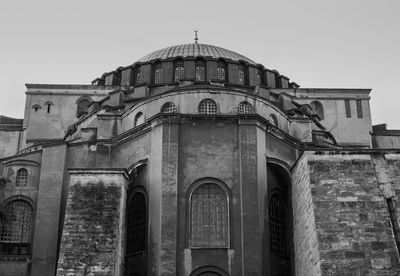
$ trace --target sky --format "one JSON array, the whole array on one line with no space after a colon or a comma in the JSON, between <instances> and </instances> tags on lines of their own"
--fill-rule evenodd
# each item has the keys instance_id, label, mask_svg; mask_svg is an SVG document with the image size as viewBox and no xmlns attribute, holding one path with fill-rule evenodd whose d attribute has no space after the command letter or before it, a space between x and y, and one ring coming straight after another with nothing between
<instances>
[{"instance_id":1,"label":"sky","mask_svg":"<svg viewBox=\"0 0 400 276\"><path fill-rule=\"evenodd\" d=\"M65 1L43 0L27 1L10 0L2 3L0 10L0 115L22 118L25 104L25 83L56 84L87 84L104 73L133 63L138 59L155 50L169 46L193 42L195 27L198 31L199 42L218 46L232 50L246 56L270 69L275 69L304 88L372 88L371 102L372 124L387 123L389 129L400 129L400 117L399 113L400 91L397 87L400 74L400 0L394 0L278 0L248 0L244 1L206 0L131 1L73 0Z\"/></svg>"}]
</instances>

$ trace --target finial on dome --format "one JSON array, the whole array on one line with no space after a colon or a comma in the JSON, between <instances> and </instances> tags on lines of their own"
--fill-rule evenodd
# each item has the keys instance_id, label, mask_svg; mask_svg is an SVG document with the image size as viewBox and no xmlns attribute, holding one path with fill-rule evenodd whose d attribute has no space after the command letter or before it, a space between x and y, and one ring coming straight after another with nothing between
<instances>
[{"instance_id":1,"label":"finial on dome","mask_svg":"<svg viewBox=\"0 0 400 276\"><path fill-rule=\"evenodd\" d=\"M198 29L194 29L195 34L195 38L194 38L196 45L198 42L198 37L197 32L198 34Z\"/></svg>"}]
</instances>

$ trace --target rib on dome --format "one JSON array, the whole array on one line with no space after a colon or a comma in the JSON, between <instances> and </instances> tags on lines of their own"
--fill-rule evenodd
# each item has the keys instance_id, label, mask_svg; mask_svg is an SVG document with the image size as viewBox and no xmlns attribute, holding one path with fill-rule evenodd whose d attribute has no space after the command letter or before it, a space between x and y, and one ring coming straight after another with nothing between
<instances>
[{"instance_id":1,"label":"rib on dome","mask_svg":"<svg viewBox=\"0 0 400 276\"><path fill-rule=\"evenodd\" d=\"M243 60L244 61L255 65L256 63L250 59L233 51L212 45L193 43L191 44L184 44L167 47L153 52L145 56L138 60L138 62L148 62L154 60L161 59L165 59L177 57L197 57L199 56L217 58L215 59L222 58L237 61Z\"/></svg>"}]
</instances>

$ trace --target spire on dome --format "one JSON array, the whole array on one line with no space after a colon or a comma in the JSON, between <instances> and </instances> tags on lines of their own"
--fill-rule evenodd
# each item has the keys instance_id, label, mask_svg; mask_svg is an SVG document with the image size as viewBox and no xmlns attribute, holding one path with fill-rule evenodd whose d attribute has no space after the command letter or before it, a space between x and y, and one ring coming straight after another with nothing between
<instances>
[{"instance_id":1,"label":"spire on dome","mask_svg":"<svg viewBox=\"0 0 400 276\"><path fill-rule=\"evenodd\" d=\"M194 29L195 34L195 38L194 38L196 45L198 42L198 36L197 32L198 34L198 29Z\"/></svg>"}]
</instances>

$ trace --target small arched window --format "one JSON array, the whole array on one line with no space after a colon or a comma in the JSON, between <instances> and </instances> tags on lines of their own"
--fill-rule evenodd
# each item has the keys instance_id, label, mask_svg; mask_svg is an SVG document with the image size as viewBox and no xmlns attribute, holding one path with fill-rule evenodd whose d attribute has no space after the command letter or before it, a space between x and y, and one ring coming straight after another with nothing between
<instances>
[{"instance_id":1,"label":"small arched window","mask_svg":"<svg viewBox=\"0 0 400 276\"><path fill-rule=\"evenodd\" d=\"M318 101L312 101L310 104L313 109L316 115L317 114L321 120L324 120L324 114L323 105Z\"/></svg>"},{"instance_id":2,"label":"small arched window","mask_svg":"<svg viewBox=\"0 0 400 276\"><path fill-rule=\"evenodd\" d=\"M27 186L28 178L28 171L24 168L22 168L18 170L16 176L16 184L14 184L18 187L25 187Z\"/></svg>"},{"instance_id":3,"label":"small arched window","mask_svg":"<svg viewBox=\"0 0 400 276\"><path fill-rule=\"evenodd\" d=\"M273 125L277 127L278 127L278 122L277 117L273 114L272 113L269 117L269 122Z\"/></svg>"},{"instance_id":4,"label":"small arched window","mask_svg":"<svg viewBox=\"0 0 400 276\"><path fill-rule=\"evenodd\" d=\"M127 214L127 245L126 254L130 254L145 251L147 247L146 245L147 229L147 207L146 196L141 192L135 192L130 200L129 199Z\"/></svg>"},{"instance_id":5,"label":"small arched window","mask_svg":"<svg viewBox=\"0 0 400 276\"><path fill-rule=\"evenodd\" d=\"M175 70L175 80L176 82L184 78L184 67L180 66L181 67L176 67Z\"/></svg>"},{"instance_id":6,"label":"small arched window","mask_svg":"<svg viewBox=\"0 0 400 276\"><path fill-rule=\"evenodd\" d=\"M238 106L238 114L252 114L254 112L253 109L252 105L247 102L241 102Z\"/></svg>"},{"instance_id":7,"label":"small arched window","mask_svg":"<svg viewBox=\"0 0 400 276\"><path fill-rule=\"evenodd\" d=\"M143 123L144 123L144 116L142 112L138 112L135 116L134 121L134 126L137 126Z\"/></svg>"},{"instance_id":8,"label":"small arched window","mask_svg":"<svg viewBox=\"0 0 400 276\"><path fill-rule=\"evenodd\" d=\"M51 111L51 106L54 105L51 101L46 101L48 102L45 102L46 107L47 105L47 113L50 113Z\"/></svg>"},{"instance_id":9,"label":"small arched window","mask_svg":"<svg viewBox=\"0 0 400 276\"><path fill-rule=\"evenodd\" d=\"M222 67L218 67L217 70L217 76L218 80L220 80L224 81L225 79L225 69Z\"/></svg>"},{"instance_id":10,"label":"small arched window","mask_svg":"<svg viewBox=\"0 0 400 276\"><path fill-rule=\"evenodd\" d=\"M32 106L32 109L36 112L41 109L41 106L37 104L36 104Z\"/></svg>"},{"instance_id":11,"label":"small arched window","mask_svg":"<svg viewBox=\"0 0 400 276\"><path fill-rule=\"evenodd\" d=\"M5 206L4 217L4 222L2 226L0 240L0 255L29 255L31 251L31 240L32 230L33 214L33 210L31 206L27 201L23 200L15 200L10 202Z\"/></svg>"},{"instance_id":12,"label":"small arched window","mask_svg":"<svg viewBox=\"0 0 400 276\"><path fill-rule=\"evenodd\" d=\"M192 193L190 197L190 246L195 247L228 247L229 230L228 215L228 195L224 189L215 183L204 183L197 187Z\"/></svg>"},{"instance_id":13,"label":"small arched window","mask_svg":"<svg viewBox=\"0 0 400 276\"><path fill-rule=\"evenodd\" d=\"M286 237L285 214L285 202L283 196L279 193L275 192L270 196L269 209L269 220L270 236L270 240L271 252L280 255L286 255Z\"/></svg>"},{"instance_id":14,"label":"small arched window","mask_svg":"<svg viewBox=\"0 0 400 276\"><path fill-rule=\"evenodd\" d=\"M178 109L176 105L172 102L169 102L165 103L162 107L161 112L164 113L177 113L178 111Z\"/></svg>"},{"instance_id":15,"label":"small arched window","mask_svg":"<svg viewBox=\"0 0 400 276\"><path fill-rule=\"evenodd\" d=\"M209 99L205 99L200 102L198 110L199 112L199 114L206 115L213 115L217 114L217 106L215 102L213 100Z\"/></svg>"}]
</instances>

